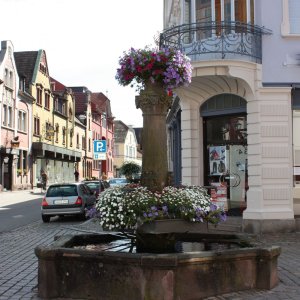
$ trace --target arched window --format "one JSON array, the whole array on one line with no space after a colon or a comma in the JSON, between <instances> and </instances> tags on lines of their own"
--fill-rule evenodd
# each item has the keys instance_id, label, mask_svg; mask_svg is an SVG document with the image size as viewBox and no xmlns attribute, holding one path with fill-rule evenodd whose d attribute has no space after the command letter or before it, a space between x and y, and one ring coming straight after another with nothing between
<instances>
[{"instance_id":1,"label":"arched window","mask_svg":"<svg viewBox=\"0 0 300 300\"><path fill-rule=\"evenodd\" d=\"M214 96L213 97L209 99L201 106L200 111L201 116L204 117L222 115L241 113L246 113L246 100L239 96L232 94L222 94Z\"/></svg>"}]
</instances>

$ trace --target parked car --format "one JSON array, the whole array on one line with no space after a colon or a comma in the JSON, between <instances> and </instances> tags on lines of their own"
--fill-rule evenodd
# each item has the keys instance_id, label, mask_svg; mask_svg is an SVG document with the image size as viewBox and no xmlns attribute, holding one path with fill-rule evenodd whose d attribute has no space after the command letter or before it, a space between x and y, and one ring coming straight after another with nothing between
<instances>
[{"instance_id":1,"label":"parked car","mask_svg":"<svg viewBox=\"0 0 300 300\"><path fill-rule=\"evenodd\" d=\"M130 183L129 180L128 180L125 178L111 178L109 181L109 183L110 187L123 186L124 186Z\"/></svg>"},{"instance_id":2,"label":"parked car","mask_svg":"<svg viewBox=\"0 0 300 300\"><path fill-rule=\"evenodd\" d=\"M93 180L91 181L83 181L84 185L85 184L95 193L96 197L97 198L99 194L100 190L100 181L98 180ZM101 192L110 187L109 183L107 181L101 180Z\"/></svg>"},{"instance_id":3,"label":"parked car","mask_svg":"<svg viewBox=\"0 0 300 300\"><path fill-rule=\"evenodd\" d=\"M62 216L67 215L77 215L84 219L85 217L85 208L90 207L95 204L96 200L95 194L86 184L82 183L74 183L70 184L53 184L48 187L46 194L42 201L41 207L41 211L42 217L43 222L49 222L51 217L58 215Z\"/></svg>"}]
</instances>

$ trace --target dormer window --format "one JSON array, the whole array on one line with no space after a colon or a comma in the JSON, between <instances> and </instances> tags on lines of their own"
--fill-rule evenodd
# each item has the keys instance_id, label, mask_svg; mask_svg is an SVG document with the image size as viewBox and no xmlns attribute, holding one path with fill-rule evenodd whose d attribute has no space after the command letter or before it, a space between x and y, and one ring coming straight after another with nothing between
<instances>
[{"instance_id":1,"label":"dormer window","mask_svg":"<svg viewBox=\"0 0 300 300\"><path fill-rule=\"evenodd\" d=\"M21 77L19 81L19 89L24 92L26 88L26 84L25 77Z\"/></svg>"}]
</instances>

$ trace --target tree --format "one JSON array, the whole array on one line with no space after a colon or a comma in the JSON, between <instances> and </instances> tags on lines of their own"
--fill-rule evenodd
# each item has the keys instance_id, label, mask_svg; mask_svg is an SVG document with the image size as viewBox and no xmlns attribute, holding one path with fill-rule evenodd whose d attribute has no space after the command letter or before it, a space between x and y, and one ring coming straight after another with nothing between
<instances>
[{"instance_id":1,"label":"tree","mask_svg":"<svg viewBox=\"0 0 300 300\"><path fill-rule=\"evenodd\" d=\"M137 164L134 162L124 162L120 169L120 173L124 175L128 180L132 181L133 175L136 175L140 173L141 171L141 166Z\"/></svg>"}]
</instances>

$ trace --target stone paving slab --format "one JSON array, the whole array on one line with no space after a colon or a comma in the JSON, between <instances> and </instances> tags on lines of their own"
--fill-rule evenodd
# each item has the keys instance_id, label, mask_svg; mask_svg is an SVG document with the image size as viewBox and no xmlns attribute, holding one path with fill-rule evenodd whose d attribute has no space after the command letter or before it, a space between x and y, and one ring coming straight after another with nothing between
<instances>
[{"instance_id":1,"label":"stone paving slab","mask_svg":"<svg viewBox=\"0 0 300 300\"><path fill-rule=\"evenodd\" d=\"M37 274L38 262L34 252L34 248L39 245L48 245L54 241L54 236L87 231L101 230L101 228L95 228L91 222L73 225L68 225L64 223L52 222L44 224L40 221L36 222L9 232L0 233L0 300L12 299L13 300L22 299L41 300L37 295ZM226 294L213 297L206 298L206 300L246 300L251 299L260 300L264 299L277 300L291 299L296 300L300 299L300 233L293 233L289 234L267 235L258 237L258 242L262 245L278 245L282 247L282 252L279 258L278 265L280 282L278 286L269 291L259 290L251 290Z\"/></svg>"}]
</instances>

